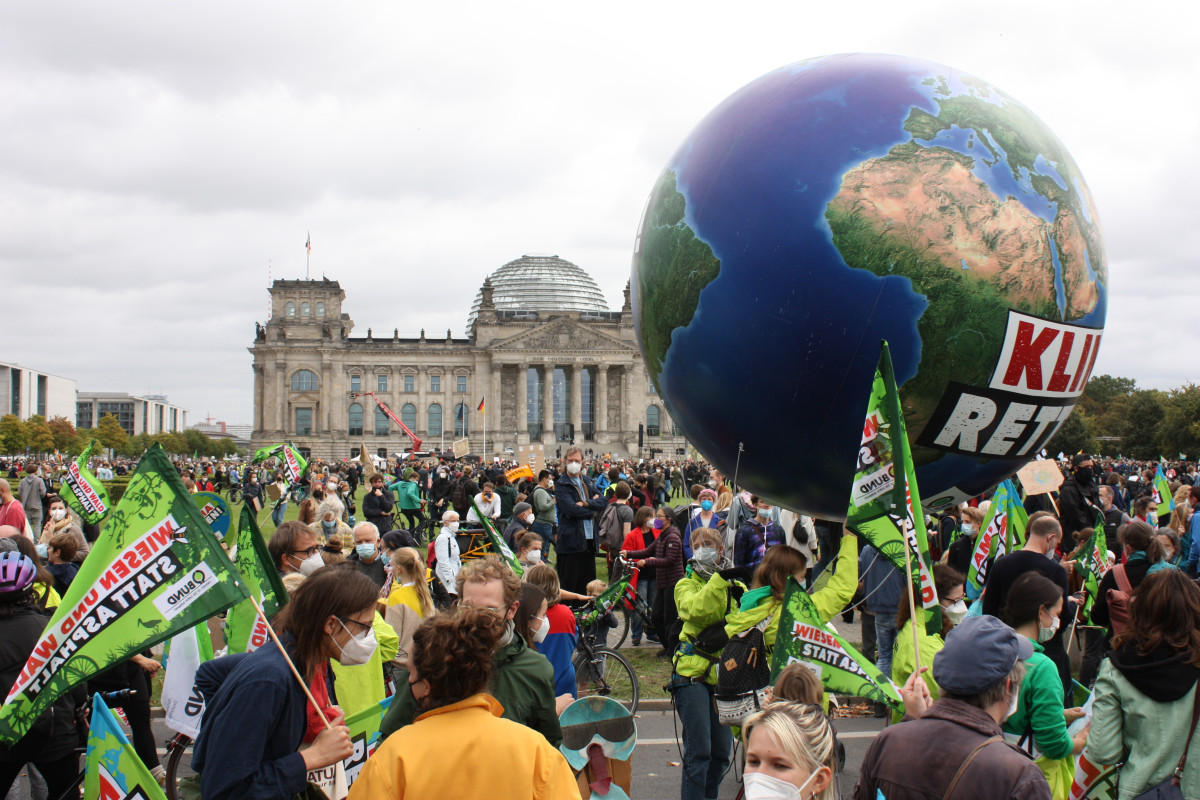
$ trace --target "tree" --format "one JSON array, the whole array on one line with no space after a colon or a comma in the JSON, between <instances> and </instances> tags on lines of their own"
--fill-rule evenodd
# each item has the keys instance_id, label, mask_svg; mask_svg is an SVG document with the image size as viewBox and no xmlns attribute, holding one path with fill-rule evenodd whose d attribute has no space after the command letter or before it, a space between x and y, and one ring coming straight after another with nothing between
<instances>
[{"instance_id":1,"label":"tree","mask_svg":"<svg viewBox=\"0 0 1200 800\"><path fill-rule=\"evenodd\" d=\"M1158 426L1157 435L1159 453L1173 459L1180 453L1200 457L1200 386L1189 384L1181 388L1169 391L1163 401L1163 417Z\"/></svg>"},{"instance_id":2,"label":"tree","mask_svg":"<svg viewBox=\"0 0 1200 800\"><path fill-rule=\"evenodd\" d=\"M210 454L215 456L222 457L236 454L238 450L237 446L231 437L224 437L213 442Z\"/></svg>"},{"instance_id":3,"label":"tree","mask_svg":"<svg viewBox=\"0 0 1200 800\"><path fill-rule=\"evenodd\" d=\"M44 417L40 415L34 415L24 422L26 438L26 446L30 448L36 453L50 453L55 447L55 443L53 433Z\"/></svg>"},{"instance_id":4,"label":"tree","mask_svg":"<svg viewBox=\"0 0 1200 800\"><path fill-rule=\"evenodd\" d=\"M115 415L105 414L100 420L95 430L95 435L101 446L117 451L125 446L129 438L127 433L120 425Z\"/></svg>"},{"instance_id":5,"label":"tree","mask_svg":"<svg viewBox=\"0 0 1200 800\"><path fill-rule=\"evenodd\" d=\"M1059 452L1069 455L1073 455L1080 452L1089 453L1095 452L1096 446L1096 441L1089 428L1086 415L1078 407L1067 419L1047 444L1045 449L1052 457Z\"/></svg>"},{"instance_id":6,"label":"tree","mask_svg":"<svg viewBox=\"0 0 1200 800\"><path fill-rule=\"evenodd\" d=\"M26 432L24 426L15 414L7 414L0 418L0 452L10 454L20 453L26 446Z\"/></svg>"},{"instance_id":7,"label":"tree","mask_svg":"<svg viewBox=\"0 0 1200 800\"><path fill-rule=\"evenodd\" d=\"M79 439L74 424L64 416L57 416L50 419L47 423L53 436L54 446L61 454L79 452Z\"/></svg>"},{"instance_id":8,"label":"tree","mask_svg":"<svg viewBox=\"0 0 1200 800\"><path fill-rule=\"evenodd\" d=\"M1126 425L1122 440L1125 453L1136 459L1145 460L1156 459L1160 453L1158 430L1164 416L1162 401L1166 394L1155 390L1138 390L1130 396L1126 409Z\"/></svg>"},{"instance_id":9,"label":"tree","mask_svg":"<svg viewBox=\"0 0 1200 800\"><path fill-rule=\"evenodd\" d=\"M1091 417L1095 417L1114 402L1118 397L1130 397L1137 389L1135 380L1130 378L1115 377L1106 374L1090 378L1084 390L1079 399L1079 407Z\"/></svg>"},{"instance_id":10,"label":"tree","mask_svg":"<svg viewBox=\"0 0 1200 800\"><path fill-rule=\"evenodd\" d=\"M186 443L186 455L190 456L197 455L210 455L212 441L201 432L195 429L187 429L182 434Z\"/></svg>"}]
</instances>

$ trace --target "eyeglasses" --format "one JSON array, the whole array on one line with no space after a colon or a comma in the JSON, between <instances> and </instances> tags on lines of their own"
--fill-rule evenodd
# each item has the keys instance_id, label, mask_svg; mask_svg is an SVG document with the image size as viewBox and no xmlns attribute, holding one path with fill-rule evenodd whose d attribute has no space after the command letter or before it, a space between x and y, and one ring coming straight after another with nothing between
<instances>
[{"instance_id":1,"label":"eyeglasses","mask_svg":"<svg viewBox=\"0 0 1200 800\"><path fill-rule=\"evenodd\" d=\"M349 623L360 627L365 630L371 630L373 625L369 624L363 623L353 619L338 617L339 621L340 621L344 624Z\"/></svg>"},{"instance_id":2,"label":"eyeglasses","mask_svg":"<svg viewBox=\"0 0 1200 800\"><path fill-rule=\"evenodd\" d=\"M308 557L310 557L318 552L320 548L315 545L305 550L296 550L292 551L292 555L302 555Z\"/></svg>"}]
</instances>

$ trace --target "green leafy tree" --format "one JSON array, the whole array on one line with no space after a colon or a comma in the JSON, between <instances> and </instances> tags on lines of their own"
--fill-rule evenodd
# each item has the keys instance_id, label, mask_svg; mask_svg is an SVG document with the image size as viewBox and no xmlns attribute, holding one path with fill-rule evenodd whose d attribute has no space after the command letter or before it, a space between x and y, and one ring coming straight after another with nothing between
<instances>
[{"instance_id":1,"label":"green leafy tree","mask_svg":"<svg viewBox=\"0 0 1200 800\"><path fill-rule=\"evenodd\" d=\"M95 430L95 435L101 446L117 451L123 450L128 441L129 437L125 430L121 427L115 415L105 414L100 420Z\"/></svg>"},{"instance_id":2,"label":"green leafy tree","mask_svg":"<svg viewBox=\"0 0 1200 800\"><path fill-rule=\"evenodd\" d=\"M43 416L39 415L34 415L24 422L26 437L26 446L30 448L36 453L49 453L56 447L52 430Z\"/></svg>"},{"instance_id":3,"label":"green leafy tree","mask_svg":"<svg viewBox=\"0 0 1200 800\"><path fill-rule=\"evenodd\" d=\"M182 434L186 442L187 450L185 451L188 456L195 454L202 456L211 454L210 452L212 440L198 430L192 429L187 429Z\"/></svg>"},{"instance_id":4,"label":"green leafy tree","mask_svg":"<svg viewBox=\"0 0 1200 800\"><path fill-rule=\"evenodd\" d=\"M1097 443L1089 428L1087 417L1081 410L1076 409L1046 445L1047 452L1053 457L1059 452L1069 455L1073 455L1079 452L1095 453Z\"/></svg>"},{"instance_id":5,"label":"green leafy tree","mask_svg":"<svg viewBox=\"0 0 1200 800\"><path fill-rule=\"evenodd\" d=\"M74 425L70 420L62 416L55 416L47 421L53 437L55 449L64 454L78 451L79 438Z\"/></svg>"},{"instance_id":6,"label":"green leafy tree","mask_svg":"<svg viewBox=\"0 0 1200 800\"><path fill-rule=\"evenodd\" d=\"M1136 381L1130 378L1116 377L1105 374L1090 378L1084 391L1081 395L1079 401L1079 407L1091 417L1096 417L1119 398L1127 398L1137 391Z\"/></svg>"},{"instance_id":7,"label":"green leafy tree","mask_svg":"<svg viewBox=\"0 0 1200 800\"><path fill-rule=\"evenodd\" d=\"M1181 388L1169 391L1163 400L1163 417L1158 427L1158 439L1159 453L1173 460L1180 452L1195 457L1200 457L1200 386L1189 384Z\"/></svg>"},{"instance_id":8,"label":"green leafy tree","mask_svg":"<svg viewBox=\"0 0 1200 800\"><path fill-rule=\"evenodd\" d=\"M1165 393L1154 390L1139 390L1130 395L1125 409L1126 423L1122 439L1123 453L1142 460L1154 459L1160 456L1159 427L1165 415L1162 403Z\"/></svg>"},{"instance_id":9,"label":"green leafy tree","mask_svg":"<svg viewBox=\"0 0 1200 800\"><path fill-rule=\"evenodd\" d=\"M0 417L0 452L14 454L23 450L26 446L26 431L24 426L15 414L7 414Z\"/></svg>"},{"instance_id":10,"label":"green leafy tree","mask_svg":"<svg viewBox=\"0 0 1200 800\"><path fill-rule=\"evenodd\" d=\"M238 450L237 446L232 438L224 437L212 443L214 451L209 454L219 457L229 456L237 454Z\"/></svg>"}]
</instances>

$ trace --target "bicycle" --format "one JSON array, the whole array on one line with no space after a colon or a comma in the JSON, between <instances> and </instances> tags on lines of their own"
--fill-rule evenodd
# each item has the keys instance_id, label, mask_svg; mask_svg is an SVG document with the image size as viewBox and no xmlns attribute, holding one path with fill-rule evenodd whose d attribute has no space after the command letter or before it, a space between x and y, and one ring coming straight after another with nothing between
<instances>
[{"instance_id":1,"label":"bicycle","mask_svg":"<svg viewBox=\"0 0 1200 800\"><path fill-rule=\"evenodd\" d=\"M166 772L165 789L168 800L182 800L179 790L180 781L187 776L179 774L184 764L184 758L190 756L193 744L193 740L184 733L176 733L166 744Z\"/></svg>"},{"instance_id":2,"label":"bicycle","mask_svg":"<svg viewBox=\"0 0 1200 800\"><path fill-rule=\"evenodd\" d=\"M576 673L577 697L603 696L612 698L628 709L631 715L636 713L640 695L640 687L638 677L629 661L615 650L603 645L596 644L596 639L584 622L592 614L586 609L574 611L578 630L576 649L571 661Z\"/></svg>"},{"instance_id":3,"label":"bicycle","mask_svg":"<svg viewBox=\"0 0 1200 800\"><path fill-rule=\"evenodd\" d=\"M231 506L241 501L242 487L240 483L230 483L227 488L225 493Z\"/></svg>"},{"instance_id":4,"label":"bicycle","mask_svg":"<svg viewBox=\"0 0 1200 800\"><path fill-rule=\"evenodd\" d=\"M85 701L75 709L75 722L79 743L75 750L75 754L82 758L86 757L94 695L89 692ZM136 694L136 690L126 688L107 692L98 692L106 705L115 706L121 701ZM86 760L81 770L72 785L55 800L77 800L86 775Z\"/></svg>"},{"instance_id":5,"label":"bicycle","mask_svg":"<svg viewBox=\"0 0 1200 800\"><path fill-rule=\"evenodd\" d=\"M610 612L619 615L618 627L607 631L605 645L615 650L623 646L629 634L633 615L638 615L642 620L644 635L654 635L655 630L651 618L651 608L632 586L631 581L641 571L634 564L618 556L614 563L622 567L621 577L596 598L593 610L589 615L588 624L593 624L603 615Z\"/></svg>"}]
</instances>

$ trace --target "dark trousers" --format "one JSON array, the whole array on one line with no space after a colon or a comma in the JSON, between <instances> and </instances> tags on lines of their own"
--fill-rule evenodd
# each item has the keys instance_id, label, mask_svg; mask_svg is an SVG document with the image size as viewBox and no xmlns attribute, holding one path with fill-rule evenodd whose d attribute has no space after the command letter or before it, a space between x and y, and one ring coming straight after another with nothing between
<instances>
[{"instance_id":1,"label":"dark trousers","mask_svg":"<svg viewBox=\"0 0 1200 800\"><path fill-rule=\"evenodd\" d=\"M409 524L409 530L416 530L417 527L423 519L422 515L419 509L402 509L401 513Z\"/></svg>"},{"instance_id":2,"label":"dark trousers","mask_svg":"<svg viewBox=\"0 0 1200 800\"><path fill-rule=\"evenodd\" d=\"M52 761L37 760L32 762L42 775L46 783L49 797L54 800L63 795L75 780L79 773L79 756L74 752L69 755ZM6 796L25 765L19 762L0 762L0 797Z\"/></svg>"},{"instance_id":3,"label":"dark trousers","mask_svg":"<svg viewBox=\"0 0 1200 800\"><path fill-rule=\"evenodd\" d=\"M674 653L678 643L681 626L674 597L675 584L669 584L657 588L657 594L652 612L652 621L660 638L661 645L669 653Z\"/></svg>"},{"instance_id":4,"label":"dark trousers","mask_svg":"<svg viewBox=\"0 0 1200 800\"><path fill-rule=\"evenodd\" d=\"M556 568L559 575L561 589L581 594L586 594L586 587L589 582L596 579L595 557L593 553L586 551L582 553L558 553Z\"/></svg>"},{"instance_id":5,"label":"dark trousers","mask_svg":"<svg viewBox=\"0 0 1200 800\"><path fill-rule=\"evenodd\" d=\"M877 640L875 623L876 619L875 615L862 609L861 614L862 648L861 653L866 659L872 663L877 662Z\"/></svg>"},{"instance_id":6,"label":"dark trousers","mask_svg":"<svg viewBox=\"0 0 1200 800\"><path fill-rule=\"evenodd\" d=\"M1080 683L1091 689L1098 674L1099 667L1105 653L1109 646L1106 642L1106 632L1104 628L1085 626L1077 626L1077 632L1083 652L1080 674Z\"/></svg>"},{"instance_id":7,"label":"dark trousers","mask_svg":"<svg viewBox=\"0 0 1200 800\"><path fill-rule=\"evenodd\" d=\"M147 768L151 770L160 764L151 723L151 687L148 673L140 668L126 670L129 678L126 686L119 680L89 679L89 690L112 691L127 688L134 690L134 695L110 702L111 708L120 708L124 711L132 732L132 743L136 752Z\"/></svg>"}]
</instances>

